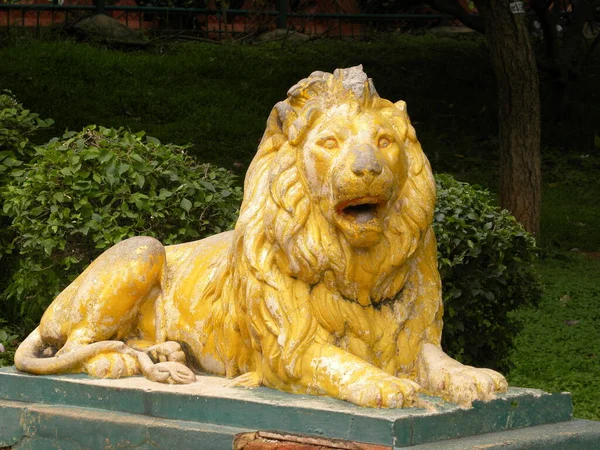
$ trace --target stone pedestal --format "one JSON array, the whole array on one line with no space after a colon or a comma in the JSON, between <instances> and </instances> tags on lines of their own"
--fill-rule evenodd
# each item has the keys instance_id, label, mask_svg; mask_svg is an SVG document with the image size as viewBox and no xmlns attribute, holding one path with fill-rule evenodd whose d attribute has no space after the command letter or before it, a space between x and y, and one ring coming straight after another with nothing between
<instances>
[{"instance_id":1,"label":"stone pedestal","mask_svg":"<svg viewBox=\"0 0 600 450\"><path fill-rule=\"evenodd\" d=\"M335 399L287 394L265 388L251 390L227 387L228 380L204 375L191 385L168 386L150 382L140 377L117 380L92 379L84 375L34 376L21 373L12 368L0 369L0 446L15 449L102 449L123 448L146 449L231 449L234 435L262 430L273 430L317 437L378 444L388 448L443 449L495 448L526 449L600 449L600 422L573 420L570 394L549 394L533 389L511 388L508 393L486 403L476 402L472 409L465 409L431 398L431 409L382 410L361 408Z\"/></svg>"}]
</instances>

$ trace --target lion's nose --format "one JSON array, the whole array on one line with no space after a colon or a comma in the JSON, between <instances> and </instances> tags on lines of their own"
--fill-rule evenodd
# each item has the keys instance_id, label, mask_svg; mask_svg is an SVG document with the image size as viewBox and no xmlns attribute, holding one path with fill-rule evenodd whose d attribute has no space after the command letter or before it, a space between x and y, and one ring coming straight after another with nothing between
<instances>
[{"instance_id":1,"label":"lion's nose","mask_svg":"<svg viewBox=\"0 0 600 450\"><path fill-rule=\"evenodd\" d=\"M357 176L370 175L377 175L381 174L383 169L381 164L375 154L375 151L373 147L365 144L354 149L354 160L352 164L352 170Z\"/></svg>"}]
</instances>

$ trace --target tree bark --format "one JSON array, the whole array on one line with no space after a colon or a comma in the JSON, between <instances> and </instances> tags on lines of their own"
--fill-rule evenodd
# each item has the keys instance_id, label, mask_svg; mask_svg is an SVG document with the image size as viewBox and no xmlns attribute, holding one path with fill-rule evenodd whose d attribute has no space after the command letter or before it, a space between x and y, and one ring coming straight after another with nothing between
<instances>
[{"instance_id":1,"label":"tree bark","mask_svg":"<svg viewBox=\"0 0 600 450\"><path fill-rule=\"evenodd\" d=\"M539 233L541 202L540 104L538 72L524 13L512 14L508 0L475 0L475 4L484 20L487 40L498 88L498 101L500 156L500 205L511 212L520 223L530 232Z\"/></svg>"}]
</instances>

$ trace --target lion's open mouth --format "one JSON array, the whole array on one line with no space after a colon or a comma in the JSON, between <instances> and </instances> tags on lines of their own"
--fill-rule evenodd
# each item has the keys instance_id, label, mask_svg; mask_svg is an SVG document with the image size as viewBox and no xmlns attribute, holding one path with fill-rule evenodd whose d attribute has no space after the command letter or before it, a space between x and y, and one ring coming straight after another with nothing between
<instances>
[{"instance_id":1,"label":"lion's open mouth","mask_svg":"<svg viewBox=\"0 0 600 450\"><path fill-rule=\"evenodd\" d=\"M380 197L361 197L341 202L336 208L337 212L346 219L359 223L366 223L377 218L383 201Z\"/></svg>"}]
</instances>

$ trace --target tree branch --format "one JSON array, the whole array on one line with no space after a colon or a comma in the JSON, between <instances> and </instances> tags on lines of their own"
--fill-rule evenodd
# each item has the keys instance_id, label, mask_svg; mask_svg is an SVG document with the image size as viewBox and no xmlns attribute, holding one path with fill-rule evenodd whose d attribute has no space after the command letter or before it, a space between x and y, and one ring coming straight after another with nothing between
<instances>
[{"instance_id":1,"label":"tree branch","mask_svg":"<svg viewBox=\"0 0 600 450\"><path fill-rule=\"evenodd\" d=\"M478 15L468 14L459 3L457 0L428 0L426 3L436 10L440 12L452 15L458 19L466 26L481 33L486 32L482 18Z\"/></svg>"}]
</instances>

